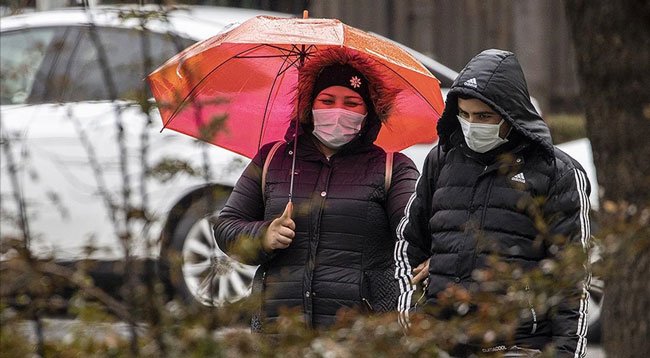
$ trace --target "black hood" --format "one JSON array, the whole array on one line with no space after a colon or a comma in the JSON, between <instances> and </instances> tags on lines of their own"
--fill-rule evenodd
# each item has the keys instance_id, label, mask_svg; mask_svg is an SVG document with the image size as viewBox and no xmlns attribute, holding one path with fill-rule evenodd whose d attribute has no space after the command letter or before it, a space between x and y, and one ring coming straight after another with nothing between
<instances>
[{"instance_id":1,"label":"black hood","mask_svg":"<svg viewBox=\"0 0 650 358\"><path fill-rule=\"evenodd\" d=\"M457 118L458 111L457 100L459 95L467 96L481 100L487 104L503 117L524 140L541 146L549 155L553 155L553 146L549 128L535 109L530 99L526 82L522 69L515 55L511 52L495 49L484 51L472 58L455 80L447 96L445 110L437 125L437 129L442 147L450 145L451 135L460 128Z\"/></svg>"}]
</instances>

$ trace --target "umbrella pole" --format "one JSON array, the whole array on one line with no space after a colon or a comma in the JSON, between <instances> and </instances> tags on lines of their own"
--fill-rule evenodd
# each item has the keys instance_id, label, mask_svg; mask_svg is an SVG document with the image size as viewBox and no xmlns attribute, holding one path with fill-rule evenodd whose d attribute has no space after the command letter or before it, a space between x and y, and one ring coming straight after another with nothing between
<instances>
[{"instance_id":1,"label":"umbrella pole","mask_svg":"<svg viewBox=\"0 0 650 358\"><path fill-rule=\"evenodd\" d=\"M299 123L298 116L296 116L296 128L294 133L293 150L292 160L291 175L289 194L289 202L292 202L293 194L294 181L295 171L295 166L297 153L296 152L297 148L298 134L297 136L298 131L298 127Z\"/></svg>"},{"instance_id":2,"label":"umbrella pole","mask_svg":"<svg viewBox=\"0 0 650 358\"><path fill-rule=\"evenodd\" d=\"M297 152L298 130L300 125L299 121L299 117L300 116L296 115L296 121L294 134L292 162L291 173L290 187L289 192L289 202L292 202L293 196L293 192L295 171L295 167ZM300 55L299 68L301 68L304 63L305 45L302 45L302 54ZM308 10L303 10L303 19L308 18ZM300 103L300 100L297 102Z\"/></svg>"}]
</instances>

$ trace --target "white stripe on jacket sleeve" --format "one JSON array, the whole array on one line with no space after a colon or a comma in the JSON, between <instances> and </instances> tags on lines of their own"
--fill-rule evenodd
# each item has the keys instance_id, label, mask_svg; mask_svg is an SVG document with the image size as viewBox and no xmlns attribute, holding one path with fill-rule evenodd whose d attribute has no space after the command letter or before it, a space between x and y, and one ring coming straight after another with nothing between
<instances>
[{"instance_id":1,"label":"white stripe on jacket sleeve","mask_svg":"<svg viewBox=\"0 0 650 358\"><path fill-rule=\"evenodd\" d=\"M589 249L590 228L589 213L590 207L587 192L587 180L584 173L578 169L574 169L577 189L579 195L580 205L579 220L580 218L580 239L582 247L585 252ZM578 325L576 333L578 337L578 340L574 357L579 358L586 356L586 348L587 342L586 337L588 325L587 321L587 317L589 293L588 291L591 278L591 274L586 267L587 272L583 286L583 292L581 296L579 311Z\"/></svg>"},{"instance_id":2,"label":"white stripe on jacket sleeve","mask_svg":"<svg viewBox=\"0 0 650 358\"><path fill-rule=\"evenodd\" d=\"M411 206L417 195L417 189L421 174L415 185L416 189L411 196L404 210L404 214L396 230L397 240L394 252L395 268L395 278L397 279L400 291L397 304L398 314L398 320L400 324L404 329L408 329L410 325L409 318L409 311L411 304L412 295L415 290L416 286L411 283L413 278L412 269L407 252L409 244L404 237L404 230L409 222L409 213Z\"/></svg>"}]
</instances>

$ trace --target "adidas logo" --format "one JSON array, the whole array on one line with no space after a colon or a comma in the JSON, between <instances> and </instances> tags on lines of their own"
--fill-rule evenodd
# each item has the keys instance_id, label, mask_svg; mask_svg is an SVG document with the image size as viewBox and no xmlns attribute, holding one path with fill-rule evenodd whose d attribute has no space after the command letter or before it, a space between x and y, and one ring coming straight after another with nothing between
<instances>
[{"instance_id":1,"label":"adidas logo","mask_svg":"<svg viewBox=\"0 0 650 358\"><path fill-rule=\"evenodd\" d=\"M511 178L512 181L516 181L522 183L526 183L526 181L523 173L519 173L517 174Z\"/></svg>"},{"instance_id":2,"label":"adidas logo","mask_svg":"<svg viewBox=\"0 0 650 358\"><path fill-rule=\"evenodd\" d=\"M476 78L472 78L464 82L464 85L468 87L477 88L477 83Z\"/></svg>"}]
</instances>

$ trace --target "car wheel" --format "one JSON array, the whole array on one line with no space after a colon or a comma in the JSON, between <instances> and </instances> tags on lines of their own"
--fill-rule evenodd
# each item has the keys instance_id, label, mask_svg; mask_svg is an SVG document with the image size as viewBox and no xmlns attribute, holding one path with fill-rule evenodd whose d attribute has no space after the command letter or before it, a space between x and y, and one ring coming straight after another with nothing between
<instances>
[{"instance_id":1,"label":"car wheel","mask_svg":"<svg viewBox=\"0 0 650 358\"><path fill-rule=\"evenodd\" d=\"M187 301L193 301L208 306L217 306L238 301L249 295L252 281L256 267L242 264L228 257L216 244L208 217L218 212L224 206L227 194L211 200L206 195L197 200L193 200L191 204L183 213L172 231L171 241L162 254L169 268L170 278L175 293Z\"/></svg>"}]
</instances>

